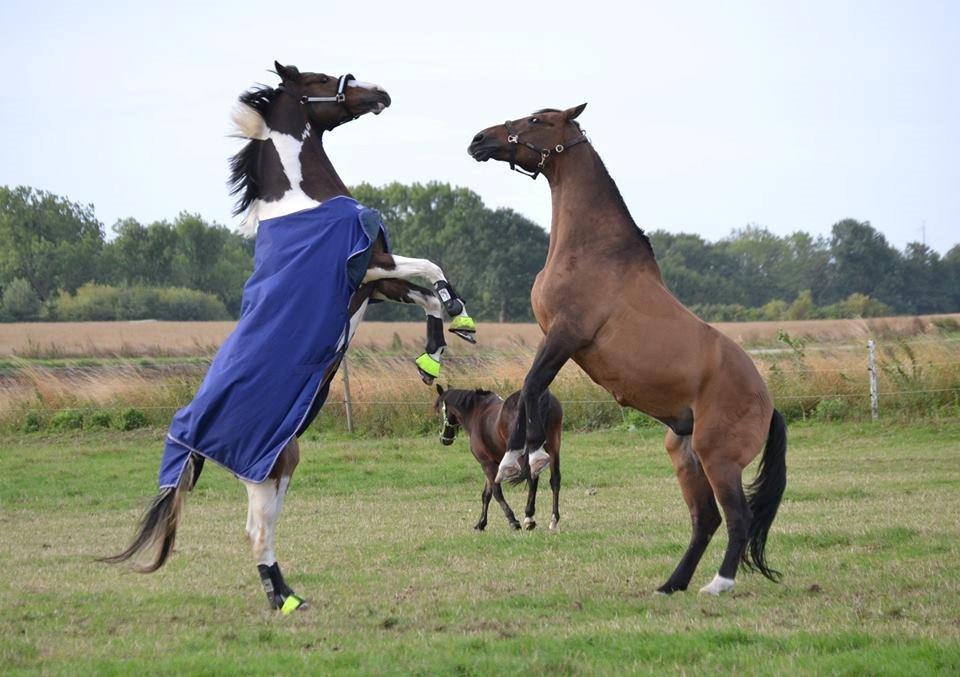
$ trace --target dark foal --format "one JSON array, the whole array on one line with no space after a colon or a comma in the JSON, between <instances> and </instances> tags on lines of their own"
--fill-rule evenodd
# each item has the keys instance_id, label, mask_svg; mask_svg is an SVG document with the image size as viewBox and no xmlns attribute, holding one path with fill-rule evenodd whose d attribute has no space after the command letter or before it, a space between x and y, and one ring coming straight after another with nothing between
<instances>
[{"instance_id":1,"label":"dark foal","mask_svg":"<svg viewBox=\"0 0 960 677\"><path fill-rule=\"evenodd\" d=\"M495 480L499 464L505 453L510 433L516 423L521 392L517 390L505 400L495 393L481 389L471 390L444 390L438 383L435 410L443 414L443 429L440 440L447 447L454 442L458 429L462 427L469 437L471 451L483 469L486 479L482 495L482 508L480 518L474 528L480 532L486 528L488 509L491 497L497 500L511 526L517 530L522 527L503 495L501 483ZM546 432L545 452L549 455L550 479L553 499L550 531L557 531L559 522L560 454L562 419L562 408L558 400L547 390L541 400L541 416ZM531 477L528 468L515 482L527 479L528 494L523 527L529 531L535 528L535 506L539 477Z\"/></svg>"}]
</instances>

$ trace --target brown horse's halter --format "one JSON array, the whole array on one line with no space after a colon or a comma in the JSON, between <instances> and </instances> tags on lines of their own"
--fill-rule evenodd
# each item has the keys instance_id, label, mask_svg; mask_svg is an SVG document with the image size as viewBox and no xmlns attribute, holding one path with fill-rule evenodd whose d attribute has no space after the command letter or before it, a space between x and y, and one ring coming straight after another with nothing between
<instances>
[{"instance_id":1,"label":"brown horse's halter","mask_svg":"<svg viewBox=\"0 0 960 677\"><path fill-rule=\"evenodd\" d=\"M346 122L357 119L361 115L353 115L346 103L346 96L344 92L347 82L356 78L350 73L339 76L337 92L334 96L316 96L298 95L294 93L281 84L277 89L284 92L297 99L301 105L306 105L314 103L334 103L341 104L351 117L340 121L332 125L329 129L332 129Z\"/></svg>"},{"instance_id":2,"label":"brown horse's halter","mask_svg":"<svg viewBox=\"0 0 960 677\"><path fill-rule=\"evenodd\" d=\"M443 424L443 429L440 436L440 442L446 446L451 445L456 438L460 423L450 423L448 415L446 402L444 402L442 406Z\"/></svg>"},{"instance_id":3,"label":"brown horse's halter","mask_svg":"<svg viewBox=\"0 0 960 677\"><path fill-rule=\"evenodd\" d=\"M507 141L511 147L509 163L510 169L536 180L542 171L548 158L554 153L559 154L580 143L589 141L581 129L581 137L570 142L557 144L553 149L545 148L538 148L529 142L519 140L519 135L512 130L511 121L507 120L504 124L507 134ZM536 171L529 172L522 168L516 166L516 153L519 145L525 146L541 156Z\"/></svg>"}]
</instances>

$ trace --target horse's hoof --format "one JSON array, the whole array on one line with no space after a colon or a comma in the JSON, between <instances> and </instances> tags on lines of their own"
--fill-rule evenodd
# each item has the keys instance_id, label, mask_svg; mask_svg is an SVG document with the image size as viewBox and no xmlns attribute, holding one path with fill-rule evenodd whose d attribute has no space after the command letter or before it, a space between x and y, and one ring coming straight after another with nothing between
<instances>
[{"instance_id":1,"label":"horse's hoof","mask_svg":"<svg viewBox=\"0 0 960 677\"><path fill-rule=\"evenodd\" d=\"M537 524L535 520L527 516L523 521L523 528L526 530L533 530L536 528Z\"/></svg>"},{"instance_id":2,"label":"horse's hoof","mask_svg":"<svg viewBox=\"0 0 960 677\"><path fill-rule=\"evenodd\" d=\"M309 607L308 603L303 599L295 595L290 595L285 600L281 608L282 615L288 615L296 611L302 611L308 609Z\"/></svg>"},{"instance_id":3,"label":"horse's hoof","mask_svg":"<svg viewBox=\"0 0 960 677\"><path fill-rule=\"evenodd\" d=\"M669 583L669 582L664 584L654 591L654 594L659 595L667 596L671 595L675 592L686 590L686 586L682 587Z\"/></svg>"},{"instance_id":4,"label":"horse's hoof","mask_svg":"<svg viewBox=\"0 0 960 677\"><path fill-rule=\"evenodd\" d=\"M475 531L482 532L485 530L486 524L484 523L477 523L473 528Z\"/></svg>"},{"instance_id":5,"label":"horse's hoof","mask_svg":"<svg viewBox=\"0 0 960 677\"><path fill-rule=\"evenodd\" d=\"M428 354L423 352L415 361L418 371L418 373L425 384L432 385L435 379L439 377L441 372L441 363Z\"/></svg>"},{"instance_id":6,"label":"horse's hoof","mask_svg":"<svg viewBox=\"0 0 960 677\"><path fill-rule=\"evenodd\" d=\"M550 524L549 525L549 531L554 533L558 533L559 531L559 524L557 520L551 520Z\"/></svg>"},{"instance_id":7,"label":"horse's hoof","mask_svg":"<svg viewBox=\"0 0 960 677\"><path fill-rule=\"evenodd\" d=\"M477 342L475 335L475 332L471 331L456 330L450 329L450 333L454 334L471 344L476 344Z\"/></svg>"},{"instance_id":8,"label":"horse's hoof","mask_svg":"<svg viewBox=\"0 0 960 677\"><path fill-rule=\"evenodd\" d=\"M711 582L699 590L700 594L705 594L719 597L723 593L732 590L735 584L734 579L726 578L717 574Z\"/></svg>"},{"instance_id":9,"label":"horse's hoof","mask_svg":"<svg viewBox=\"0 0 960 677\"><path fill-rule=\"evenodd\" d=\"M514 530L521 530L521 526L520 522L515 521L510 523L511 528Z\"/></svg>"},{"instance_id":10,"label":"horse's hoof","mask_svg":"<svg viewBox=\"0 0 960 677\"><path fill-rule=\"evenodd\" d=\"M541 448L531 453L529 457L530 475L532 479L536 479L542 471L542 470L548 466L550 462L550 458L543 448Z\"/></svg>"}]
</instances>

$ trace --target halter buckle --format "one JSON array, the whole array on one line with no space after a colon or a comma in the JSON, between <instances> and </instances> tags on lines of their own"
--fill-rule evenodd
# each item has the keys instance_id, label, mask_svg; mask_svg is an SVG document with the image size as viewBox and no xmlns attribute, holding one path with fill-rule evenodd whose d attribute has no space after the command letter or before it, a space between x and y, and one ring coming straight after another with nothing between
<instances>
[{"instance_id":1,"label":"halter buckle","mask_svg":"<svg viewBox=\"0 0 960 677\"><path fill-rule=\"evenodd\" d=\"M345 94L341 92L338 92L335 98L335 102L338 103L344 103L346 99Z\"/></svg>"},{"instance_id":2,"label":"halter buckle","mask_svg":"<svg viewBox=\"0 0 960 677\"><path fill-rule=\"evenodd\" d=\"M507 136L507 142L513 144L518 144L518 135L514 134Z\"/></svg>"},{"instance_id":3,"label":"halter buckle","mask_svg":"<svg viewBox=\"0 0 960 677\"><path fill-rule=\"evenodd\" d=\"M564 152L565 148L563 144L558 144L555 148L555 150L558 154Z\"/></svg>"}]
</instances>

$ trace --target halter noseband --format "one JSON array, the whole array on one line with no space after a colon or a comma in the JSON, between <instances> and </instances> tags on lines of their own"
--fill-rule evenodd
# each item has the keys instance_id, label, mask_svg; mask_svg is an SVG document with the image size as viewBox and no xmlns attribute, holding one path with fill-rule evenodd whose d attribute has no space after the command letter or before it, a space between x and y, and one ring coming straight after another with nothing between
<instances>
[{"instance_id":1,"label":"halter noseband","mask_svg":"<svg viewBox=\"0 0 960 677\"><path fill-rule=\"evenodd\" d=\"M444 402L442 406L443 422L444 427L440 436L440 441L445 445L451 444L456 440L457 429L461 426L458 422L457 424L450 423L448 416L446 402ZM452 431L451 436L447 437L446 435L448 430Z\"/></svg>"},{"instance_id":2,"label":"halter noseband","mask_svg":"<svg viewBox=\"0 0 960 677\"><path fill-rule=\"evenodd\" d=\"M559 154L580 143L589 141L581 129L581 138L564 143L557 144L553 149L536 147L532 143L520 140L518 134L511 129L511 121L507 120L504 124L507 134L507 141L511 147L509 163L510 169L536 180L542 171L548 158L554 153ZM516 166L516 152L519 145L525 146L541 156L536 171L529 172L522 168Z\"/></svg>"},{"instance_id":3,"label":"halter noseband","mask_svg":"<svg viewBox=\"0 0 960 677\"><path fill-rule=\"evenodd\" d=\"M334 96L316 96L298 95L288 89L282 84L276 89L278 89L297 99L301 105L306 105L314 103L334 103L343 105L347 112L351 117L336 123L329 128L332 129L346 122L357 119L360 115L353 115L346 103L346 96L344 91L348 81L355 80L354 76L350 73L339 76L337 92Z\"/></svg>"}]
</instances>

